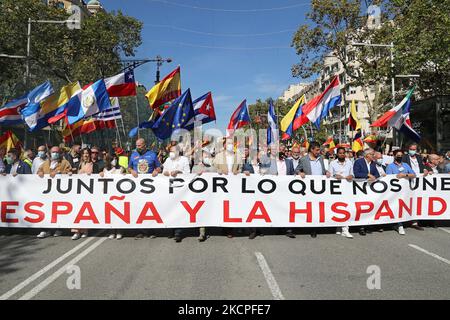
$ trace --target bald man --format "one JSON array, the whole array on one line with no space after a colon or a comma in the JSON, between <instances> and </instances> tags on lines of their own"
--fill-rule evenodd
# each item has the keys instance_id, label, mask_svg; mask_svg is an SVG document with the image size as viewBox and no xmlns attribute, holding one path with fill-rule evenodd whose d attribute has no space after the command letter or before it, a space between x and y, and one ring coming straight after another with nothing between
<instances>
[{"instance_id":1,"label":"bald man","mask_svg":"<svg viewBox=\"0 0 450 320\"><path fill-rule=\"evenodd\" d=\"M140 174L151 174L154 176L161 172L161 164L159 161L156 153L152 151L147 149L145 140L141 138L136 141L136 148L133 152L130 157L129 166L129 170L132 175L136 177Z\"/></svg>"}]
</instances>

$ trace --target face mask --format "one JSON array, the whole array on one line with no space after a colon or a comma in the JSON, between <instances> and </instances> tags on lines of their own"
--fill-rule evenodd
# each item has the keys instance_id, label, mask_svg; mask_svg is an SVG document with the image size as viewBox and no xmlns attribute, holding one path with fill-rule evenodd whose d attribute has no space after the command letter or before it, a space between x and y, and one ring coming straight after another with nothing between
<instances>
[{"instance_id":1,"label":"face mask","mask_svg":"<svg viewBox=\"0 0 450 320\"><path fill-rule=\"evenodd\" d=\"M409 150L409 155L411 156L415 156L416 155L416 151L414 150Z\"/></svg>"},{"instance_id":2,"label":"face mask","mask_svg":"<svg viewBox=\"0 0 450 320\"><path fill-rule=\"evenodd\" d=\"M395 157L395 161L399 163L403 162L402 161L402 157Z\"/></svg>"},{"instance_id":3,"label":"face mask","mask_svg":"<svg viewBox=\"0 0 450 320\"><path fill-rule=\"evenodd\" d=\"M383 163L383 159L377 159L377 161L376 161L379 166L380 164L380 167Z\"/></svg>"},{"instance_id":4,"label":"face mask","mask_svg":"<svg viewBox=\"0 0 450 320\"><path fill-rule=\"evenodd\" d=\"M46 152L44 151L38 151L38 157L42 159L44 159L46 156Z\"/></svg>"},{"instance_id":5,"label":"face mask","mask_svg":"<svg viewBox=\"0 0 450 320\"><path fill-rule=\"evenodd\" d=\"M7 164L11 165L12 164L14 163L13 157L12 159L10 156L7 156L6 159Z\"/></svg>"},{"instance_id":6,"label":"face mask","mask_svg":"<svg viewBox=\"0 0 450 320\"><path fill-rule=\"evenodd\" d=\"M209 158L204 158L203 160L203 164L205 164L207 166L211 166L211 159Z\"/></svg>"},{"instance_id":7,"label":"face mask","mask_svg":"<svg viewBox=\"0 0 450 320\"><path fill-rule=\"evenodd\" d=\"M111 161L111 164L114 168L117 164L117 161L118 160L114 159Z\"/></svg>"},{"instance_id":8,"label":"face mask","mask_svg":"<svg viewBox=\"0 0 450 320\"><path fill-rule=\"evenodd\" d=\"M137 148L136 150L139 154L143 154L145 152L145 148Z\"/></svg>"},{"instance_id":9,"label":"face mask","mask_svg":"<svg viewBox=\"0 0 450 320\"><path fill-rule=\"evenodd\" d=\"M176 152L170 152L169 154L169 158L172 160L174 160L176 156L175 153Z\"/></svg>"},{"instance_id":10,"label":"face mask","mask_svg":"<svg viewBox=\"0 0 450 320\"><path fill-rule=\"evenodd\" d=\"M345 160L345 156L344 158L339 158L338 156L338 161L343 162L345 162L346 158Z\"/></svg>"},{"instance_id":11,"label":"face mask","mask_svg":"<svg viewBox=\"0 0 450 320\"><path fill-rule=\"evenodd\" d=\"M301 157L298 155L293 155L292 158L296 160L297 160Z\"/></svg>"},{"instance_id":12,"label":"face mask","mask_svg":"<svg viewBox=\"0 0 450 320\"><path fill-rule=\"evenodd\" d=\"M54 152L52 153L51 154L51 159L54 160L59 160L60 155L59 154L59 153Z\"/></svg>"},{"instance_id":13,"label":"face mask","mask_svg":"<svg viewBox=\"0 0 450 320\"><path fill-rule=\"evenodd\" d=\"M226 150L229 152L233 152L234 146L231 144L230 144L226 146Z\"/></svg>"}]
</instances>

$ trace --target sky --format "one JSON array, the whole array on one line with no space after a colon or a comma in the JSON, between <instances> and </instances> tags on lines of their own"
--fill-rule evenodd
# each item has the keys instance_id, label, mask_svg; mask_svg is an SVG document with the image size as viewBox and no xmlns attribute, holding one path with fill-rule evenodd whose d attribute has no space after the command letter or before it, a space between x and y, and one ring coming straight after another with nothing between
<instances>
[{"instance_id":1,"label":"sky","mask_svg":"<svg viewBox=\"0 0 450 320\"><path fill-rule=\"evenodd\" d=\"M212 91L218 123L206 127L216 127L221 130L225 129L232 113L242 100L247 99L247 104L252 104L259 98L264 100L269 97L276 99L291 85L303 80L292 77L291 66L299 61L294 48L290 47L294 33L298 26L306 22L305 17L310 7L310 0L223 0L101 0L103 5L107 11L120 10L125 14L135 17L144 23L142 38L143 43L138 49L135 58L152 58L158 55L173 59L172 64L164 64L161 70L161 79L180 64L181 70L182 91L190 88L194 100L208 91ZM150 89L155 79L156 67L155 63L148 63L136 69L136 79Z\"/></svg>"}]
</instances>

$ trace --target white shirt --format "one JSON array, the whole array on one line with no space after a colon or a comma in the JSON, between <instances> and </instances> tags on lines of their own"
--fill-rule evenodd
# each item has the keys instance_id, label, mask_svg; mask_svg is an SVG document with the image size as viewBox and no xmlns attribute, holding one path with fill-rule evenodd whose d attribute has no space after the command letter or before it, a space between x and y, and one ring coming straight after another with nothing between
<instances>
[{"instance_id":1,"label":"white shirt","mask_svg":"<svg viewBox=\"0 0 450 320\"><path fill-rule=\"evenodd\" d=\"M412 170L414 171L416 175L420 175L420 168L418 163L417 156L415 157L410 157L410 161Z\"/></svg>"},{"instance_id":2,"label":"white shirt","mask_svg":"<svg viewBox=\"0 0 450 320\"><path fill-rule=\"evenodd\" d=\"M346 158L344 162L340 162L337 158L330 163L330 170L331 176L340 175L344 177L348 176L353 175L353 164L351 160L347 159Z\"/></svg>"},{"instance_id":3,"label":"white shirt","mask_svg":"<svg viewBox=\"0 0 450 320\"><path fill-rule=\"evenodd\" d=\"M316 158L316 160L312 160L308 154L308 160L310 161L311 171L311 175L323 175L322 166L320 161L320 157Z\"/></svg>"},{"instance_id":4,"label":"white shirt","mask_svg":"<svg viewBox=\"0 0 450 320\"><path fill-rule=\"evenodd\" d=\"M385 175L386 174L385 170L384 170L382 165L380 165L376 164L376 169L377 167L378 172L380 175L381 176Z\"/></svg>"},{"instance_id":5,"label":"white shirt","mask_svg":"<svg viewBox=\"0 0 450 320\"><path fill-rule=\"evenodd\" d=\"M33 160L32 165L32 169L31 167L32 174L37 174L38 170L40 167L46 160L43 159L39 157L37 157Z\"/></svg>"},{"instance_id":6,"label":"white shirt","mask_svg":"<svg viewBox=\"0 0 450 320\"><path fill-rule=\"evenodd\" d=\"M287 173L287 169L285 160L278 160L276 161L277 165L277 171L278 175L286 175Z\"/></svg>"},{"instance_id":7,"label":"white shirt","mask_svg":"<svg viewBox=\"0 0 450 320\"><path fill-rule=\"evenodd\" d=\"M169 158L167 158L163 165L164 169L163 168L163 173L166 172L170 173L175 171L179 171L183 173L184 174L189 174L190 172L190 167L188 158L184 156L179 156L181 157L178 157L173 160Z\"/></svg>"},{"instance_id":8,"label":"white shirt","mask_svg":"<svg viewBox=\"0 0 450 320\"><path fill-rule=\"evenodd\" d=\"M231 154L227 153L226 156L226 160L228 168L228 173L232 173L232 169L234 164L234 154Z\"/></svg>"},{"instance_id":9,"label":"white shirt","mask_svg":"<svg viewBox=\"0 0 450 320\"><path fill-rule=\"evenodd\" d=\"M11 169L10 174L15 174L17 173L17 169L19 164L19 162L15 162L14 165L13 163Z\"/></svg>"},{"instance_id":10,"label":"white shirt","mask_svg":"<svg viewBox=\"0 0 450 320\"><path fill-rule=\"evenodd\" d=\"M300 159L299 157L296 161L294 158L290 157L289 159L291 160L293 164L294 170L296 169L300 161Z\"/></svg>"},{"instance_id":11,"label":"white shirt","mask_svg":"<svg viewBox=\"0 0 450 320\"><path fill-rule=\"evenodd\" d=\"M371 172L371 167L370 169L371 162L368 162L367 159L364 159L367 166L368 172L369 175Z\"/></svg>"},{"instance_id":12,"label":"white shirt","mask_svg":"<svg viewBox=\"0 0 450 320\"><path fill-rule=\"evenodd\" d=\"M118 168L112 167L111 170L109 170L106 168L103 169L104 176L112 176L112 175L124 173L125 171L123 167Z\"/></svg>"}]
</instances>

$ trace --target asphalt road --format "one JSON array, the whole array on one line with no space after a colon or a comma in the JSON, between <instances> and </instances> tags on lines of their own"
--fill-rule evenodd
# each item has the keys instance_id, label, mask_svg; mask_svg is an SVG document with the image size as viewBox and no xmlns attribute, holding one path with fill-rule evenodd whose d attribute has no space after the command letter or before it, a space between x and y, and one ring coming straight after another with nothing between
<instances>
[{"instance_id":1,"label":"asphalt road","mask_svg":"<svg viewBox=\"0 0 450 320\"><path fill-rule=\"evenodd\" d=\"M426 228L424 232L406 228L407 236L401 236L391 230L386 230L382 233L374 232L363 237L354 232L354 239L346 239L333 233L330 228L315 239L300 231L296 239L290 239L282 235L268 235L250 240L244 235L229 239L216 233L204 243L198 243L195 234L188 235L180 244L162 235L154 239L146 238L139 241L130 236L120 240L110 240L101 235L75 241L71 240L69 235L58 238L36 239L32 230L20 235L0 236L0 299L256 299L450 299L450 224L446 223L437 228ZM379 275L380 288L369 289L366 282L377 284L373 277ZM80 284L80 288L73 288L74 284Z\"/></svg>"}]
</instances>

